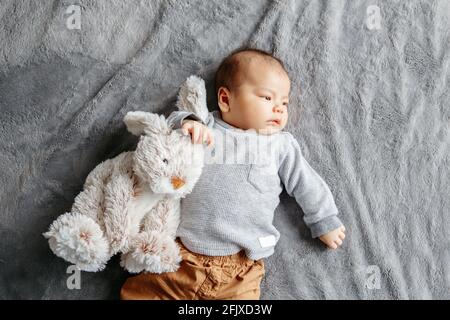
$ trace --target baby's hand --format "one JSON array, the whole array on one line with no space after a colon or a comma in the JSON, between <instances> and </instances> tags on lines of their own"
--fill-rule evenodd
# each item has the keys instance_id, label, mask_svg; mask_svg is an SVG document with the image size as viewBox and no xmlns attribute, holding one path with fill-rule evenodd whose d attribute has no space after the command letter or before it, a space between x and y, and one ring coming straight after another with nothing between
<instances>
[{"instance_id":1,"label":"baby's hand","mask_svg":"<svg viewBox=\"0 0 450 320\"><path fill-rule=\"evenodd\" d=\"M342 245L342 242L345 237L345 228L346 227L342 226L341 227L327 233L319 237L320 240L326 244L329 248L336 249L341 245Z\"/></svg>"},{"instance_id":2,"label":"baby's hand","mask_svg":"<svg viewBox=\"0 0 450 320\"><path fill-rule=\"evenodd\" d=\"M214 144L214 140L213 133L208 127L197 121L193 120L183 120L181 130L186 135L190 134L192 139L192 143L197 143L201 144L204 142L206 142L208 146Z\"/></svg>"}]
</instances>

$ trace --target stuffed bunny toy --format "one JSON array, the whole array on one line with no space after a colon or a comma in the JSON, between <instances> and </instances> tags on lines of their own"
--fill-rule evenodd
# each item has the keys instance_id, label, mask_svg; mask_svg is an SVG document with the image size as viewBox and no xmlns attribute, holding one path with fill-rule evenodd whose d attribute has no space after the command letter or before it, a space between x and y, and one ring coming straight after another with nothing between
<instances>
[{"instance_id":1,"label":"stuffed bunny toy","mask_svg":"<svg viewBox=\"0 0 450 320\"><path fill-rule=\"evenodd\" d=\"M82 192L78 194L70 211L58 217L43 236L48 239L50 247L54 254L76 265L79 270L94 272L104 269L109 259L117 253L122 253L120 265L133 274L143 271L155 273L172 272L178 270L181 259L178 246L174 240L180 219L179 200L190 192L200 176L203 167L204 145L192 144L189 136L171 128L164 116L140 111L126 113L124 121L130 133L141 136L135 151L122 153L97 165L86 178ZM178 109L193 112L204 121L208 114L206 103L206 89L202 79L191 75L180 89L177 104Z\"/></svg>"}]
</instances>

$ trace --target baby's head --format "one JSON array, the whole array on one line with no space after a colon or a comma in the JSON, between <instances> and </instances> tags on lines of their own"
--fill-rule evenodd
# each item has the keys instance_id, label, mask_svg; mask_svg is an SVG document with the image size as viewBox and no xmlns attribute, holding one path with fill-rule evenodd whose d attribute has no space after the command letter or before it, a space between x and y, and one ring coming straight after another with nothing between
<instances>
[{"instance_id":1,"label":"baby's head","mask_svg":"<svg viewBox=\"0 0 450 320\"><path fill-rule=\"evenodd\" d=\"M262 134L273 134L283 129L287 123L288 115L288 107L290 88L290 79L281 61L268 53L255 49L241 49L229 55L220 65L217 71L215 82L219 108L223 120L231 125L244 130L253 129Z\"/></svg>"}]
</instances>

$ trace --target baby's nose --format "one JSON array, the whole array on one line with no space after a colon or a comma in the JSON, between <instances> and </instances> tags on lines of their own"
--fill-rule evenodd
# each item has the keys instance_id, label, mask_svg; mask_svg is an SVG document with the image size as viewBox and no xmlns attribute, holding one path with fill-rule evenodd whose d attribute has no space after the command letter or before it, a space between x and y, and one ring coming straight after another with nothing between
<instances>
[{"instance_id":1,"label":"baby's nose","mask_svg":"<svg viewBox=\"0 0 450 320\"><path fill-rule=\"evenodd\" d=\"M179 177L177 176L173 176L171 179L171 183L174 188L174 189L178 189L184 185L185 183L185 181Z\"/></svg>"},{"instance_id":2,"label":"baby's nose","mask_svg":"<svg viewBox=\"0 0 450 320\"><path fill-rule=\"evenodd\" d=\"M283 113L283 108L282 108L279 106L275 106L274 108L274 112Z\"/></svg>"}]
</instances>

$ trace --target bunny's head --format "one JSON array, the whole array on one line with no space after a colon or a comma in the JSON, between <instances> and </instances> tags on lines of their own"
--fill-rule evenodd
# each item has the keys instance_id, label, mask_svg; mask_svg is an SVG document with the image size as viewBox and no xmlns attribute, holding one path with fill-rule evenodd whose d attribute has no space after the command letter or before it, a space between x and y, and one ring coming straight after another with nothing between
<instances>
[{"instance_id":1,"label":"bunny's head","mask_svg":"<svg viewBox=\"0 0 450 320\"><path fill-rule=\"evenodd\" d=\"M192 144L190 137L182 134L180 130L172 130L163 116L151 113L139 111L128 112L124 119L126 125L128 130L135 135L141 136L135 151L133 169L138 176L154 193L171 195L177 197L183 197L191 191L200 176L203 165L204 150L202 145L198 144Z\"/></svg>"}]
</instances>

